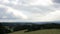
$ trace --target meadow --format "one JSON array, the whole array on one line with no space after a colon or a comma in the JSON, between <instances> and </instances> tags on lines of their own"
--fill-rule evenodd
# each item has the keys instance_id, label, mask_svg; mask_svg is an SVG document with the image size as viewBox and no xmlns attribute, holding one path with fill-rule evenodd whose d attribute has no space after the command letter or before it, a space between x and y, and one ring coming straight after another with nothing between
<instances>
[{"instance_id":1,"label":"meadow","mask_svg":"<svg viewBox=\"0 0 60 34\"><path fill-rule=\"evenodd\" d=\"M24 33L26 32L24 32L25 30L13 32L8 34L60 34L60 29L42 29L44 30L40 30L29 32Z\"/></svg>"}]
</instances>

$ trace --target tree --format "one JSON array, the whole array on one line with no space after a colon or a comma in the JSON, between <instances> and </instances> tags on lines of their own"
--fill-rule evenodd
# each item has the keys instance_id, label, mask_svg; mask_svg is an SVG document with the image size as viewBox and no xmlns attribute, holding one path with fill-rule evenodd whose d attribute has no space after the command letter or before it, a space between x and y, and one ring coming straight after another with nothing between
<instances>
[{"instance_id":1,"label":"tree","mask_svg":"<svg viewBox=\"0 0 60 34\"><path fill-rule=\"evenodd\" d=\"M5 28L0 22L0 34L5 34L6 33Z\"/></svg>"}]
</instances>

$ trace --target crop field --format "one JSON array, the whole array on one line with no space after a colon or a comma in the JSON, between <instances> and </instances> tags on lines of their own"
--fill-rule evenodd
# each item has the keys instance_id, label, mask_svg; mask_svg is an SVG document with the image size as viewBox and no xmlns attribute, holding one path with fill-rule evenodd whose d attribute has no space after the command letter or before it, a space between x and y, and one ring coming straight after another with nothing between
<instances>
[{"instance_id":1,"label":"crop field","mask_svg":"<svg viewBox=\"0 0 60 34\"><path fill-rule=\"evenodd\" d=\"M13 32L8 34L60 34L60 29L41 29L43 30L39 30L28 32L24 32L25 30Z\"/></svg>"}]
</instances>

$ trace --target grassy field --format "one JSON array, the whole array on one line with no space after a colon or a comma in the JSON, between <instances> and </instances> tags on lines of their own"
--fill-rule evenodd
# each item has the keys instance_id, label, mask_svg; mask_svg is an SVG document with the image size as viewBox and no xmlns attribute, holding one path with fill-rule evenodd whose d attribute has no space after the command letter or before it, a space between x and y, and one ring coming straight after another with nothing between
<instances>
[{"instance_id":1,"label":"grassy field","mask_svg":"<svg viewBox=\"0 0 60 34\"><path fill-rule=\"evenodd\" d=\"M24 30L20 31L12 32L14 33L8 33L11 34L60 34L60 29L43 29L45 30L40 30L29 32L24 33Z\"/></svg>"}]
</instances>

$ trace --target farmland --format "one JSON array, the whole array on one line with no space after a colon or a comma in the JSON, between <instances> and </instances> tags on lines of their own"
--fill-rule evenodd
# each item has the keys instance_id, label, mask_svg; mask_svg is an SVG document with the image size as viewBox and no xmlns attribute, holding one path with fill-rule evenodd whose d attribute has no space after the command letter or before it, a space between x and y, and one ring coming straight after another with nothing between
<instances>
[{"instance_id":1,"label":"farmland","mask_svg":"<svg viewBox=\"0 0 60 34\"><path fill-rule=\"evenodd\" d=\"M24 33L25 30L13 32L14 33L8 33L11 34L60 34L60 29L43 29L45 30L40 30L29 32Z\"/></svg>"}]
</instances>

